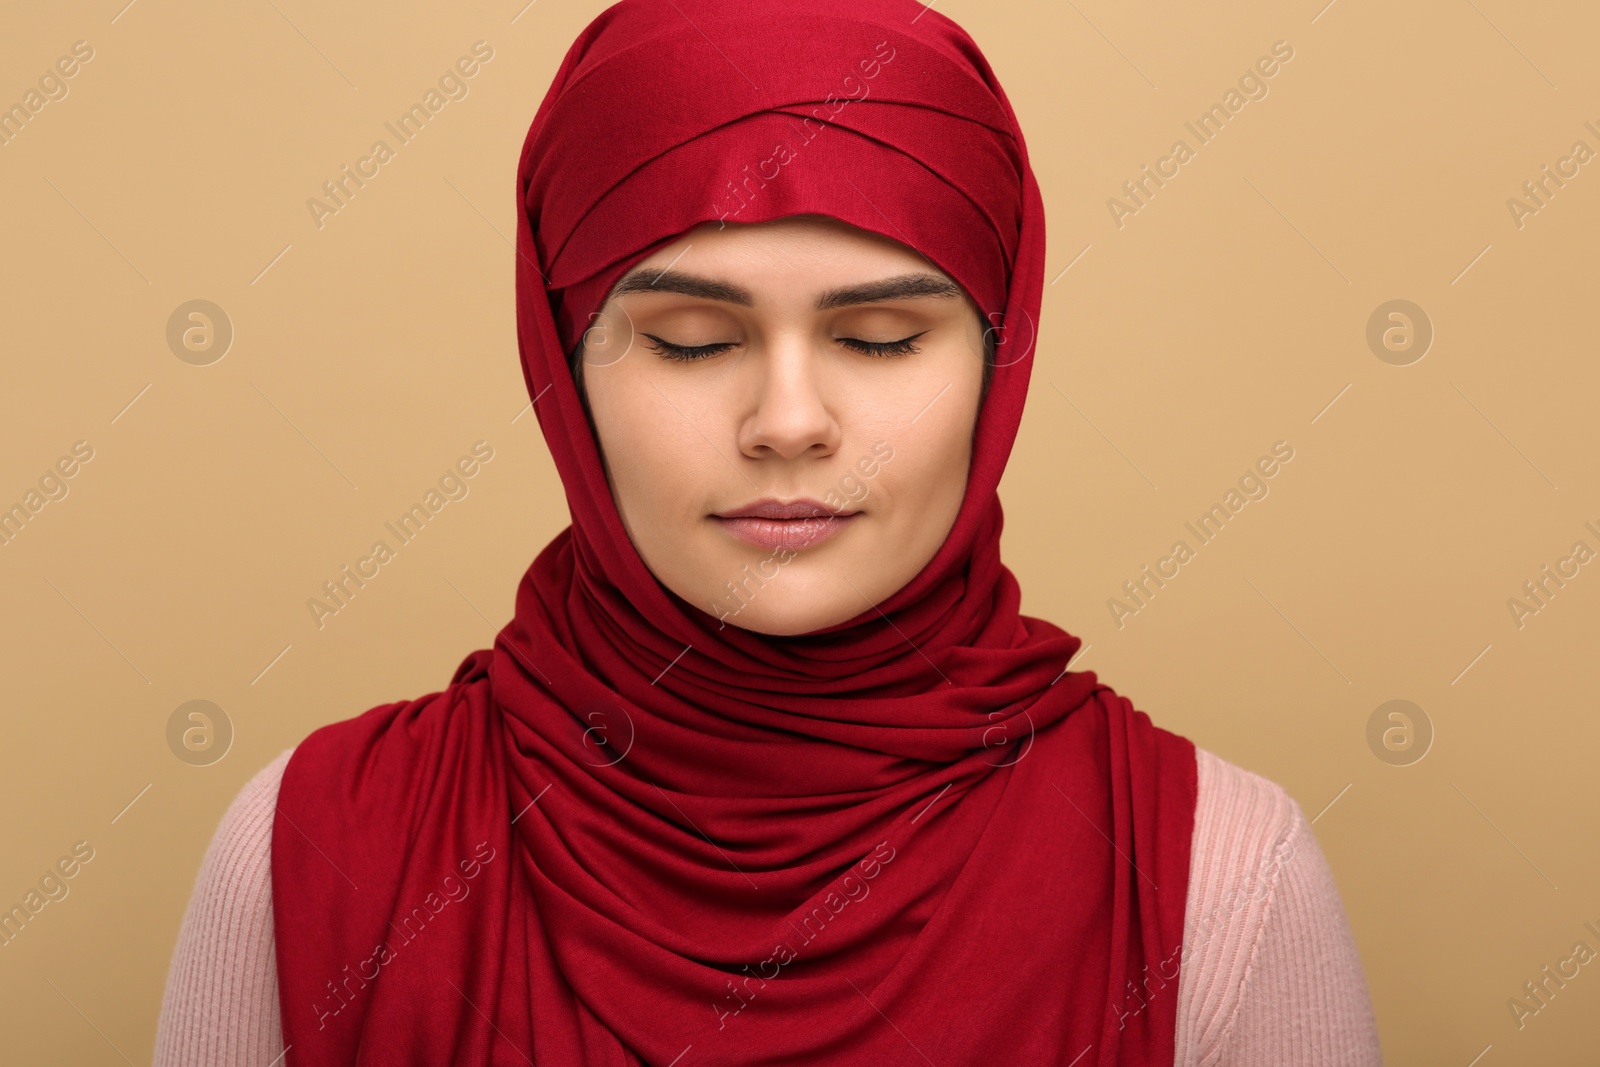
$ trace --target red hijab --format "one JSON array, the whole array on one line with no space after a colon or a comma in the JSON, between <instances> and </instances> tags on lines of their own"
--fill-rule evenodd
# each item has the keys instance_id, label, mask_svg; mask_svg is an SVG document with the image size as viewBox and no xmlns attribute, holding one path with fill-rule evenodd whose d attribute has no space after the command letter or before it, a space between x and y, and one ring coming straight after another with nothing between
<instances>
[{"instance_id":1,"label":"red hijab","mask_svg":"<svg viewBox=\"0 0 1600 1067\"><path fill-rule=\"evenodd\" d=\"M295 751L282 782L271 848L282 1023L290 1067L344 1064L1016 1064L1170 1064L1195 794L1194 746L1154 724L1090 673L1065 671L1081 641L1048 622L1019 614L1020 588L999 557L999 480L1018 429L1032 364L1044 266L1044 209L1013 110L976 44L948 18L911 0L623 0L596 17L569 50L527 136L518 170L517 309L522 363L533 406L564 483L573 522L533 560L494 647L469 654L445 689L315 730ZM702 221L750 222L814 211L887 236L920 252L964 285L997 330L995 373L979 419L967 491L950 536L915 580L863 615L810 635L776 638L731 626L670 593L648 571L622 528L565 357L615 281L629 266Z\"/></svg>"}]
</instances>

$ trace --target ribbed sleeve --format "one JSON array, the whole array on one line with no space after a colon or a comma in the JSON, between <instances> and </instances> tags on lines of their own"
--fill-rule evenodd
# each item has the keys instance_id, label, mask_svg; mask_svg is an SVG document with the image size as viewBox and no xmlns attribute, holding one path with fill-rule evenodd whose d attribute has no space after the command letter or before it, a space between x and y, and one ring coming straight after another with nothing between
<instances>
[{"instance_id":1,"label":"ribbed sleeve","mask_svg":"<svg viewBox=\"0 0 1600 1067\"><path fill-rule=\"evenodd\" d=\"M1374 1067L1382 1062L1371 1004L1353 937L1330 870L1302 811L1281 787L1196 746L1198 793L1178 995L1176 1064L1186 1067L1312 1067ZM270 855L272 819L279 785L291 748L250 780L230 807L207 850L174 954L157 1034L155 1067L275 1067L283 1053L272 926Z\"/></svg>"},{"instance_id":2,"label":"ribbed sleeve","mask_svg":"<svg viewBox=\"0 0 1600 1067\"><path fill-rule=\"evenodd\" d=\"M247 783L229 807L207 849L186 912L168 975L155 1044L154 1067L267 1067L281 1063L283 1053L274 949L270 870L270 839L278 787L292 749L285 751Z\"/></svg>"},{"instance_id":3,"label":"ribbed sleeve","mask_svg":"<svg viewBox=\"0 0 1600 1067\"><path fill-rule=\"evenodd\" d=\"M1197 747L1198 801L1186 919L1185 947L1180 974L1177 1063L1186 1067L1239 1067L1256 1064L1373 1067L1382 1063L1374 1016L1354 939L1330 870L1302 810L1280 786Z\"/></svg>"}]
</instances>

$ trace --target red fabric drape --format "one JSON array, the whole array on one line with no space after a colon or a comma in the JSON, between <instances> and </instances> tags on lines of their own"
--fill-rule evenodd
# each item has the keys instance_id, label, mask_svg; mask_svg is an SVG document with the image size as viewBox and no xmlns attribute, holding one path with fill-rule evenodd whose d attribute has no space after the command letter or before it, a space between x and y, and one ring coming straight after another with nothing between
<instances>
[{"instance_id":1,"label":"red fabric drape","mask_svg":"<svg viewBox=\"0 0 1600 1067\"><path fill-rule=\"evenodd\" d=\"M594 19L568 51L526 137L518 172L517 309L522 365L534 409L565 486L573 523L538 555L518 586L513 617L490 647L469 654L445 689L318 729L298 747L283 777L272 841L276 950L289 1066L441 1064L1100 1064L1170 1064L1195 794L1194 746L1154 724L1089 672L1064 672L1081 641L1049 622L1021 615L1018 583L1000 560L998 482L1016 436L1032 367L1045 257L1043 205L1013 110L978 47L951 20L910 0L623 0ZM966 494L949 538L914 581L862 616L812 634L780 638L737 629L677 598L653 579L622 529L565 358L624 269L702 221L754 222L801 212L821 212L906 243L953 275L997 330L995 375L980 415Z\"/></svg>"}]
</instances>

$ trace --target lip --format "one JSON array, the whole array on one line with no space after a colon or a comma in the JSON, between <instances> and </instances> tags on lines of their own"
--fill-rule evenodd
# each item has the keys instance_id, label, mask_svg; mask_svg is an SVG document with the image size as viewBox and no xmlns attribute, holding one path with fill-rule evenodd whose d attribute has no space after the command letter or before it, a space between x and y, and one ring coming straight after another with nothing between
<instances>
[{"instance_id":1,"label":"lip","mask_svg":"<svg viewBox=\"0 0 1600 1067\"><path fill-rule=\"evenodd\" d=\"M766 499L711 517L732 535L750 544L773 551L784 550L797 551L814 546L834 537L859 516L859 511L838 512L813 499L804 498L788 502Z\"/></svg>"}]
</instances>

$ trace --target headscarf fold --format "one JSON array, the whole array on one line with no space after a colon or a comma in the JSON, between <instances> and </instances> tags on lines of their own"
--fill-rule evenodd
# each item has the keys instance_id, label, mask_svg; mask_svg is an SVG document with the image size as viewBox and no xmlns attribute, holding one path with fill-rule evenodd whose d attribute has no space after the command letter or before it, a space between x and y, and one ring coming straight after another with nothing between
<instances>
[{"instance_id":1,"label":"headscarf fold","mask_svg":"<svg viewBox=\"0 0 1600 1067\"><path fill-rule=\"evenodd\" d=\"M1090 673L1066 669L1082 642L1049 622L1021 615L1018 582L1000 560L999 480L1014 442L1031 372L1044 268L1044 209L1015 114L977 45L951 20L911 0L623 0L601 13L571 45L531 126L518 164L517 317L522 366L535 413L563 481L573 522L534 558L494 647L470 653L444 689L318 729L295 750L282 781L272 839L276 952L289 1067L355 1064L773 1064L1170 1064L1196 784L1193 745L1161 729ZM622 528L566 358L625 270L702 222L743 223L822 213L906 244L961 283L995 333L995 373L979 415L966 491L950 535L913 581L855 618L810 634L780 637L743 630L678 598L653 578Z\"/></svg>"}]
</instances>

